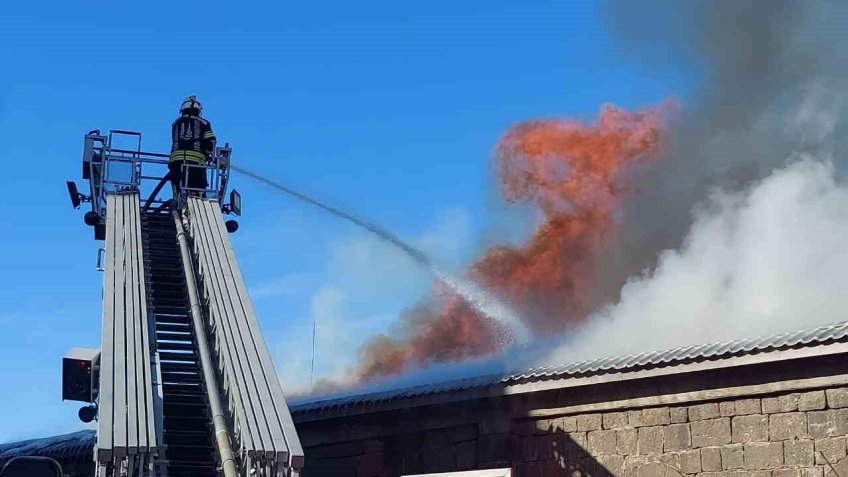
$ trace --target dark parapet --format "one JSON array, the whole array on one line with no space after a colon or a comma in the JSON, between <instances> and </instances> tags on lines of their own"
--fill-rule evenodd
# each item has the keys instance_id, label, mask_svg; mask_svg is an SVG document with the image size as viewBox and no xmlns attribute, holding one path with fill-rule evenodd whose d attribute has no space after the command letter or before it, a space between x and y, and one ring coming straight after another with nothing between
<instances>
[{"instance_id":1,"label":"dark parapet","mask_svg":"<svg viewBox=\"0 0 848 477\"><path fill-rule=\"evenodd\" d=\"M0 444L0 468L15 457L28 456L46 457L56 460L62 467L64 473L70 477L88 477L94 475L93 452L96 436L94 431L86 430L64 435L5 444Z\"/></svg>"}]
</instances>

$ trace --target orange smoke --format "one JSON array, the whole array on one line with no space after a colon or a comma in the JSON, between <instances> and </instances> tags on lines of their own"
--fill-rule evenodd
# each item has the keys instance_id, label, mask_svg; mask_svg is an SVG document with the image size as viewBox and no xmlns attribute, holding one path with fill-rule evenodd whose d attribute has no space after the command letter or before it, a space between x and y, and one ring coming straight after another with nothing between
<instances>
[{"instance_id":1,"label":"orange smoke","mask_svg":"<svg viewBox=\"0 0 848 477\"><path fill-rule=\"evenodd\" d=\"M504 198L510 203L534 202L545 219L531 239L522 247L498 246L487 251L468 271L469 277L512 304L533 333L540 336L560 332L585 319L590 314L588 295L595 283L598 258L609 235L615 232L623 194L628 191L628 179L633 165L658 158L661 141L661 118L666 105L631 113L605 105L595 125L557 119L525 122L509 130L495 147L495 159ZM404 327L396 338L382 335L368 342L361 352L361 361L356 373L360 380L399 373L416 364L455 361L495 353L506 346L504 330L478 313L461 297L437 284L437 294L404 313Z\"/></svg>"}]
</instances>

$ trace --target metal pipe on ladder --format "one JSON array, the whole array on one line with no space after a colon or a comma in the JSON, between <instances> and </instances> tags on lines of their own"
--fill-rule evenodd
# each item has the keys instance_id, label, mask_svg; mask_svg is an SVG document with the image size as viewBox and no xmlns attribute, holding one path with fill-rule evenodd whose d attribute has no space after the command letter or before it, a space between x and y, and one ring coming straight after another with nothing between
<instances>
[{"instance_id":1,"label":"metal pipe on ladder","mask_svg":"<svg viewBox=\"0 0 848 477\"><path fill-rule=\"evenodd\" d=\"M190 304L190 311L195 331L199 358L201 363L204 382L208 395L216 444L221 460L221 466L224 477L238 477L238 471L236 466L217 381L216 374L206 334L206 327L203 321L191 257L185 231L179 213L175 210L173 214L176 226L178 241L182 258Z\"/></svg>"}]
</instances>

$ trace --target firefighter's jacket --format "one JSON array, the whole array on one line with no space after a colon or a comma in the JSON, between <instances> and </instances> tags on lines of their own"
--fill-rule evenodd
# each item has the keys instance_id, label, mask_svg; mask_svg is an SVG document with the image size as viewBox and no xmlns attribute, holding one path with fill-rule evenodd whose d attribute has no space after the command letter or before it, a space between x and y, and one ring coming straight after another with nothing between
<instances>
[{"instance_id":1,"label":"firefighter's jacket","mask_svg":"<svg viewBox=\"0 0 848 477\"><path fill-rule=\"evenodd\" d=\"M201 164L206 162L207 157L211 155L214 146L215 136L210 122L203 118L184 114L174 121L172 128L172 145L170 157L170 161L189 161Z\"/></svg>"}]
</instances>

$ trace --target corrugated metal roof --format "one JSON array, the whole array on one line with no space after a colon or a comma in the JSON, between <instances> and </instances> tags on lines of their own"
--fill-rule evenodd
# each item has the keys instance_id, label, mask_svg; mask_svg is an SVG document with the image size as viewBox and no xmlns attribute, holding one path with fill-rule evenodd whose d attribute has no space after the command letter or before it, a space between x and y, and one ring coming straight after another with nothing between
<instances>
[{"instance_id":1,"label":"corrugated metal roof","mask_svg":"<svg viewBox=\"0 0 848 477\"><path fill-rule=\"evenodd\" d=\"M734 340L619 356L608 357L560 365L535 368L512 374L495 374L445 382L384 391L327 398L307 398L300 402L293 400L292 412L296 413L370 404L386 401L437 394L493 385L506 385L537 381L604 374L625 373L645 369L679 365L689 363L726 359L739 356L772 352L788 349L819 346L831 343L848 341L848 321L820 327L746 339Z\"/></svg>"},{"instance_id":2,"label":"corrugated metal roof","mask_svg":"<svg viewBox=\"0 0 848 477\"><path fill-rule=\"evenodd\" d=\"M778 334L770 336L728 341L620 356L604 358L562 365L536 368L522 373L509 376L509 381L583 374L600 372L621 371L649 366L671 365L682 362L727 358L727 357L806 346L813 346L829 342L846 340L848 336L848 322L841 322L832 325Z\"/></svg>"}]
</instances>

